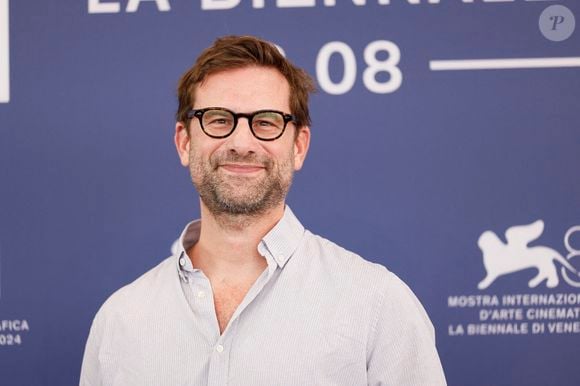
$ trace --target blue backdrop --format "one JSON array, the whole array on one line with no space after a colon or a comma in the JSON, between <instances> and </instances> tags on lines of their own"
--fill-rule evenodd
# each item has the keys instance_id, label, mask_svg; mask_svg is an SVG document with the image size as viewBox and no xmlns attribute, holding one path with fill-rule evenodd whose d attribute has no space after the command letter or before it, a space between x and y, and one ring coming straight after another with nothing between
<instances>
[{"instance_id":1,"label":"blue backdrop","mask_svg":"<svg viewBox=\"0 0 580 386\"><path fill-rule=\"evenodd\" d=\"M294 62L316 77L320 89L312 101L312 144L305 168L296 177L288 202L307 228L393 270L411 286L426 307L436 328L438 348L450 385L577 386L580 349L580 278L562 260L580 270L580 34L574 27L580 8L578 1L472 0L267 0L106 0L64 1L0 0L0 384L5 385L72 385L77 383L82 355L91 320L101 303L113 292L165 258L184 223L199 215L198 201L186 170L180 167L173 145L175 88L179 76L216 37L226 34L255 34L277 43ZM556 275L556 285L550 288L546 280L531 288L529 281L542 269ZM496 233L495 244L477 242L486 230ZM543 220L543 230L511 227ZM477 288L483 277L500 275L485 288ZM532 261L532 251L545 251L552 250ZM518 237L503 236L510 227Z\"/></svg>"}]
</instances>

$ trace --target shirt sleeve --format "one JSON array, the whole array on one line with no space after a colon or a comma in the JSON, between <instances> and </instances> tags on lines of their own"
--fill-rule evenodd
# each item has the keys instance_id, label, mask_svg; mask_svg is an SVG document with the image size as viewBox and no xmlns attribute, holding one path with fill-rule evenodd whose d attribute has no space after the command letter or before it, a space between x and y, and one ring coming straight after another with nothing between
<instances>
[{"instance_id":1,"label":"shirt sleeve","mask_svg":"<svg viewBox=\"0 0 580 386\"><path fill-rule=\"evenodd\" d=\"M99 356L99 351L102 334L102 327L100 321L99 314L98 314L93 321L86 344L82 363L79 386L99 386L103 384L100 373Z\"/></svg>"},{"instance_id":2,"label":"shirt sleeve","mask_svg":"<svg viewBox=\"0 0 580 386\"><path fill-rule=\"evenodd\" d=\"M370 332L367 353L367 367L368 385L375 386L447 386L444 374L435 344L435 336L433 326L420 302L406 284L393 274L391 274L379 299L375 321Z\"/></svg>"}]
</instances>

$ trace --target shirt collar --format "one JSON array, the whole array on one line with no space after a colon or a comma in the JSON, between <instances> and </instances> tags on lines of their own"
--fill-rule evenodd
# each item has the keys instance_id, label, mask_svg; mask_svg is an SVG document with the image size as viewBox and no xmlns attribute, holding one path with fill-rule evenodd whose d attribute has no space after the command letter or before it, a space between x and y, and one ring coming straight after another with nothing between
<instances>
[{"instance_id":1,"label":"shirt collar","mask_svg":"<svg viewBox=\"0 0 580 386\"><path fill-rule=\"evenodd\" d=\"M258 246L258 250L263 256L267 251L276 262L280 268L283 268L297 248L304 234L305 230L303 226L293 213L289 206L286 206L283 217L279 221L263 238L261 242Z\"/></svg>"},{"instance_id":2,"label":"shirt collar","mask_svg":"<svg viewBox=\"0 0 580 386\"><path fill-rule=\"evenodd\" d=\"M304 234L305 229L289 207L286 205L283 217L280 220L262 239L258 246L258 251L262 256L270 255L279 267L283 268L297 248ZM179 239L172 245L172 253L176 258L177 267L180 275L185 271L193 272L198 270L193 267L186 251L199 240L201 225L201 220L195 220L186 225Z\"/></svg>"},{"instance_id":3,"label":"shirt collar","mask_svg":"<svg viewBox=\"0 0 580 386\"><path fill-rule=\"evenodd\" d=\"M201 227L201 220L198 219L193 221L186 225L178 240L176 240L172 248L172 252L176 259L177 267L180 274L184 271L194 272L195 270L190 259L187 254L187 250L196 243L199 239Z\"/></svg>"}]
</instances>

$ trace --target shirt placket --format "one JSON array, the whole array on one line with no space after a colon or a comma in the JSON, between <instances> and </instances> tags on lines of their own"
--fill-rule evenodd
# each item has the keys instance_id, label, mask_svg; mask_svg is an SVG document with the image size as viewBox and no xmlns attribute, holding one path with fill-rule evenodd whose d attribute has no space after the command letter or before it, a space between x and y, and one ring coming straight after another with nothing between
<instances>
[{"instance_id":1,"label":"shirt placket","mask_svg":"<svg viewBox=\"0 0 580 386\"><path fill-rule=\"evenodd\" d=\"M196 317L201 323L196 327L203 331L209 345L213 345L219 336L219 332L217 320L215 313L213 295L210 283L206 276L200 270L196 270L188 274L193 278L190 282L190 287L192 292L193 312Z\"/></svg>"},{"instance_id":2,"label":"shirt placket","mask_svg":"<svg viewBox=\"0 0 580 386\"><path fill-rule=\"evenodd\" d=\"M265 256L268 264L267 269L263 272L250 289L229 322L223 334L218 336L212 352L210 358L208 380L208 386L222 386L228 384L229 374L229 365L231 349L238 329L239 318L249 304L255 299L272 277L275 271L277 266L274 260L268 255ZM215 316L215 308L212 309ZM212 308L213 306L213 298L212 300Z\"/></svg>"},{"instance_id":3,"label":"shirt placket","mask_svg":"<svg viewBox=\"0 0 580 386\"><path fill-rule=\"evenodd\" d=\"M229 337L233 335L233 332L228 332L230 333L219 336L215 344L214 344L212 352L210 356L208 376L208 386L222 386L227 385L229 374L229 363L231 346Z\"/></svg>"}]
</instances>

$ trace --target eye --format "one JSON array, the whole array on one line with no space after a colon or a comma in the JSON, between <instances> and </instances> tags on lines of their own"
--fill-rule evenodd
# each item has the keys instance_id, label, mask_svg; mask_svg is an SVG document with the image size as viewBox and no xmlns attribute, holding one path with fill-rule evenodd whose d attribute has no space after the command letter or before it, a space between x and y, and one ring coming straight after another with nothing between
<instances>
[{"instance_id":1,"label":"eye","mask_svg":"<svg viewBox=\"0 0 580 386\"><path fill-rule=\"evenodd\" d=\"M283 118L280 113L275 112L271 112L263 112L258 114L254 116L253 123L254 128L258 128L263 130L274 129L282 129L284 122Z\"/></svg>"},{"instance_id":2,"label":"eye","mask_svg":"<svg viewBox=\"0 0 580 386\"><path fill-rule=\"evenodd\" d=\"M225 118L216 118L214 119L209 121L208 123L211 124L228 124L230 121Z\"/></svg>"},{"instance_id":3,"label":"eye","mask_svg":"<svg viewBox=\"0 0 580 386\"><path fill-rule=\"evenodd\" d=\"M263 128L272 127L276 127L276 125L274 122L264 119L258 119L260 120L255 120L254 124L258 126Z\"/></svg>"},{"instance_id":4,"label":"eye","mask_svg":"<svg viewBox=\"0 0 580 386\"><path fill-rule=\"evenodd\" d=\"M218 110L209 110L205 112L203 118L203 122L204 126L213 127L227 127L233 125L233 116L226 111Z\"/></svg>"}]
</instances>

